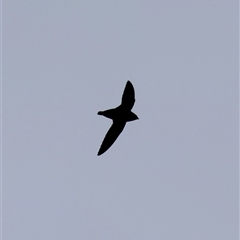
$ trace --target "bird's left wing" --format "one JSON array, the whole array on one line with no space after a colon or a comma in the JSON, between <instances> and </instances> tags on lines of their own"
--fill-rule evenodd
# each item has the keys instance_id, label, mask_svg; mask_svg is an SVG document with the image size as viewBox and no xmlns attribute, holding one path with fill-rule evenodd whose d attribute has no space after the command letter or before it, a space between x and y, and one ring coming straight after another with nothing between
<instances>
[{"instance_id":1,"label":"bird's left wing","mask_svg":"<svg viewBox=\"0 0 240 240\"><path fill-rule=\"evenodd\" d=\"M124 128L126 124L126 122L120 121L122 122L118 122L114 121L112 125L108 131L104 139L98 152L98 156L102 154L110 148L120 134Z\"/></svg>"}]
</instances>

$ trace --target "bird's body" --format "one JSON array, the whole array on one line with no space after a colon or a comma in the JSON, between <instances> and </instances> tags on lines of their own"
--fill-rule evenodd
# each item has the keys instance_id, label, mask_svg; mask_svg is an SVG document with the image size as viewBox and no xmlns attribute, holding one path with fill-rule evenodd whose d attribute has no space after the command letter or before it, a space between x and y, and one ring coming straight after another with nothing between
<instances>
[{"instance_id":1,"label":"bird's body","mask_svg":"<svg viewBox=\"0 0 240 240\"><path fill-rule=\"evenodd\" d=\"M126 84L123 94L121 104L117 107L116 108L98 112L98 115L102 115L113 120L113 123L106 135L99 150L98 155L100 155L107 151L115 141L122 131L125 126L127 122L136 120L138 119L137 115L132 112L131 110L133 106L135 101L135 98L134 89L132 84L129 80Z\"/></svg>"},{"instance_id":2,"label":"bird's body","mask_svg":"<svg viewBox=\"0 0 240 240\"><path fill-rule=\"evenodd\" d=\"M110 109L105 111L102 111L98 112L98 115L102 115L113 120L122 121L120 120L128 122L129 121L133 121L137 119L138 119L136 115L131 111L125 111L121 105L120 106L114 109Z\"/></svg>"}]
</instances>

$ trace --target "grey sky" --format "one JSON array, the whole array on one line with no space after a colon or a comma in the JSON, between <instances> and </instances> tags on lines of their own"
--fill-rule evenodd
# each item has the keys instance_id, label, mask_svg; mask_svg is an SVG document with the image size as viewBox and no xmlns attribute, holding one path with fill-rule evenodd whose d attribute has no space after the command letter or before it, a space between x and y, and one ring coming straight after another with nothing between
<instances>
[{"instance_id":1,"label":"grey sky","mask_svg":"<svg viewBox=\"0 0 240 240\"><path fill-rule=\"evenodd\" d=\"M238 239L238 87L238 0L203 0L109 1L9 0L3 2L3 239L33 240L63 240L67 239L102 240L177 240L234 240ZM97 157L97 152L111 121L97 115L98 111L114 107L120 103L123 90L128 78L135 87L136 100L133 110L140 119L127 125L113 146L103 156Z\"/></svg>"}]
</instances>

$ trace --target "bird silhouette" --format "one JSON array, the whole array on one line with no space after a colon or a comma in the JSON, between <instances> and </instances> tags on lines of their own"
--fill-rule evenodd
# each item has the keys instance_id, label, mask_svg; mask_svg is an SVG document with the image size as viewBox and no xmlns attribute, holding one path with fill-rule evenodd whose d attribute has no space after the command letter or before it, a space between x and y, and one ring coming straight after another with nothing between
<instances>
[{"instance_id":1,"label":"bird silhouette","mask_svg":"<svg viewBox=\"0 0 240 240\"><path fill-rule=\"evenodd\" d=\"M120 105L116 108L98 112L98 115L102 115L113 120L113 122L104 139L98 152L98 156L102 154L108 150L112 145L123 130L127 122L132 121L139 119L138 116L131 111L135 102L135 97L134 88L131 82L127 81L122 97L122 101Z\"/></svg>"}]
</instances>

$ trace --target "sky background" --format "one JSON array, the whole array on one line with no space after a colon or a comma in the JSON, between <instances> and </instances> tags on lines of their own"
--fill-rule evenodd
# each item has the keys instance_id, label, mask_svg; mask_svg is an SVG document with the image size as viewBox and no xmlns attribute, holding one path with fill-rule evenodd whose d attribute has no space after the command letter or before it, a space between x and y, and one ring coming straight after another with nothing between
<instances>
[{"instance_id":1,"label":"sky background","mask_svg":"<svg viewBox=\"0 0 240 240\"><path fill-rule=\"evenodd\" d=\"M239 170L238 155L238 82L239 56L238 37L239 28L238 11L238 0L157 0L153 1L61 0L3 0L3 193L3 239L10 240L80 240L177 240L238 240L238 174ZM111 120L97 115L98 111L118 107L127 79L134 84L136 100L133 110L141 120L128 123L114 145L104 155L96 156L105 135L111 124Z\"/></svg>"}]
</instances>

